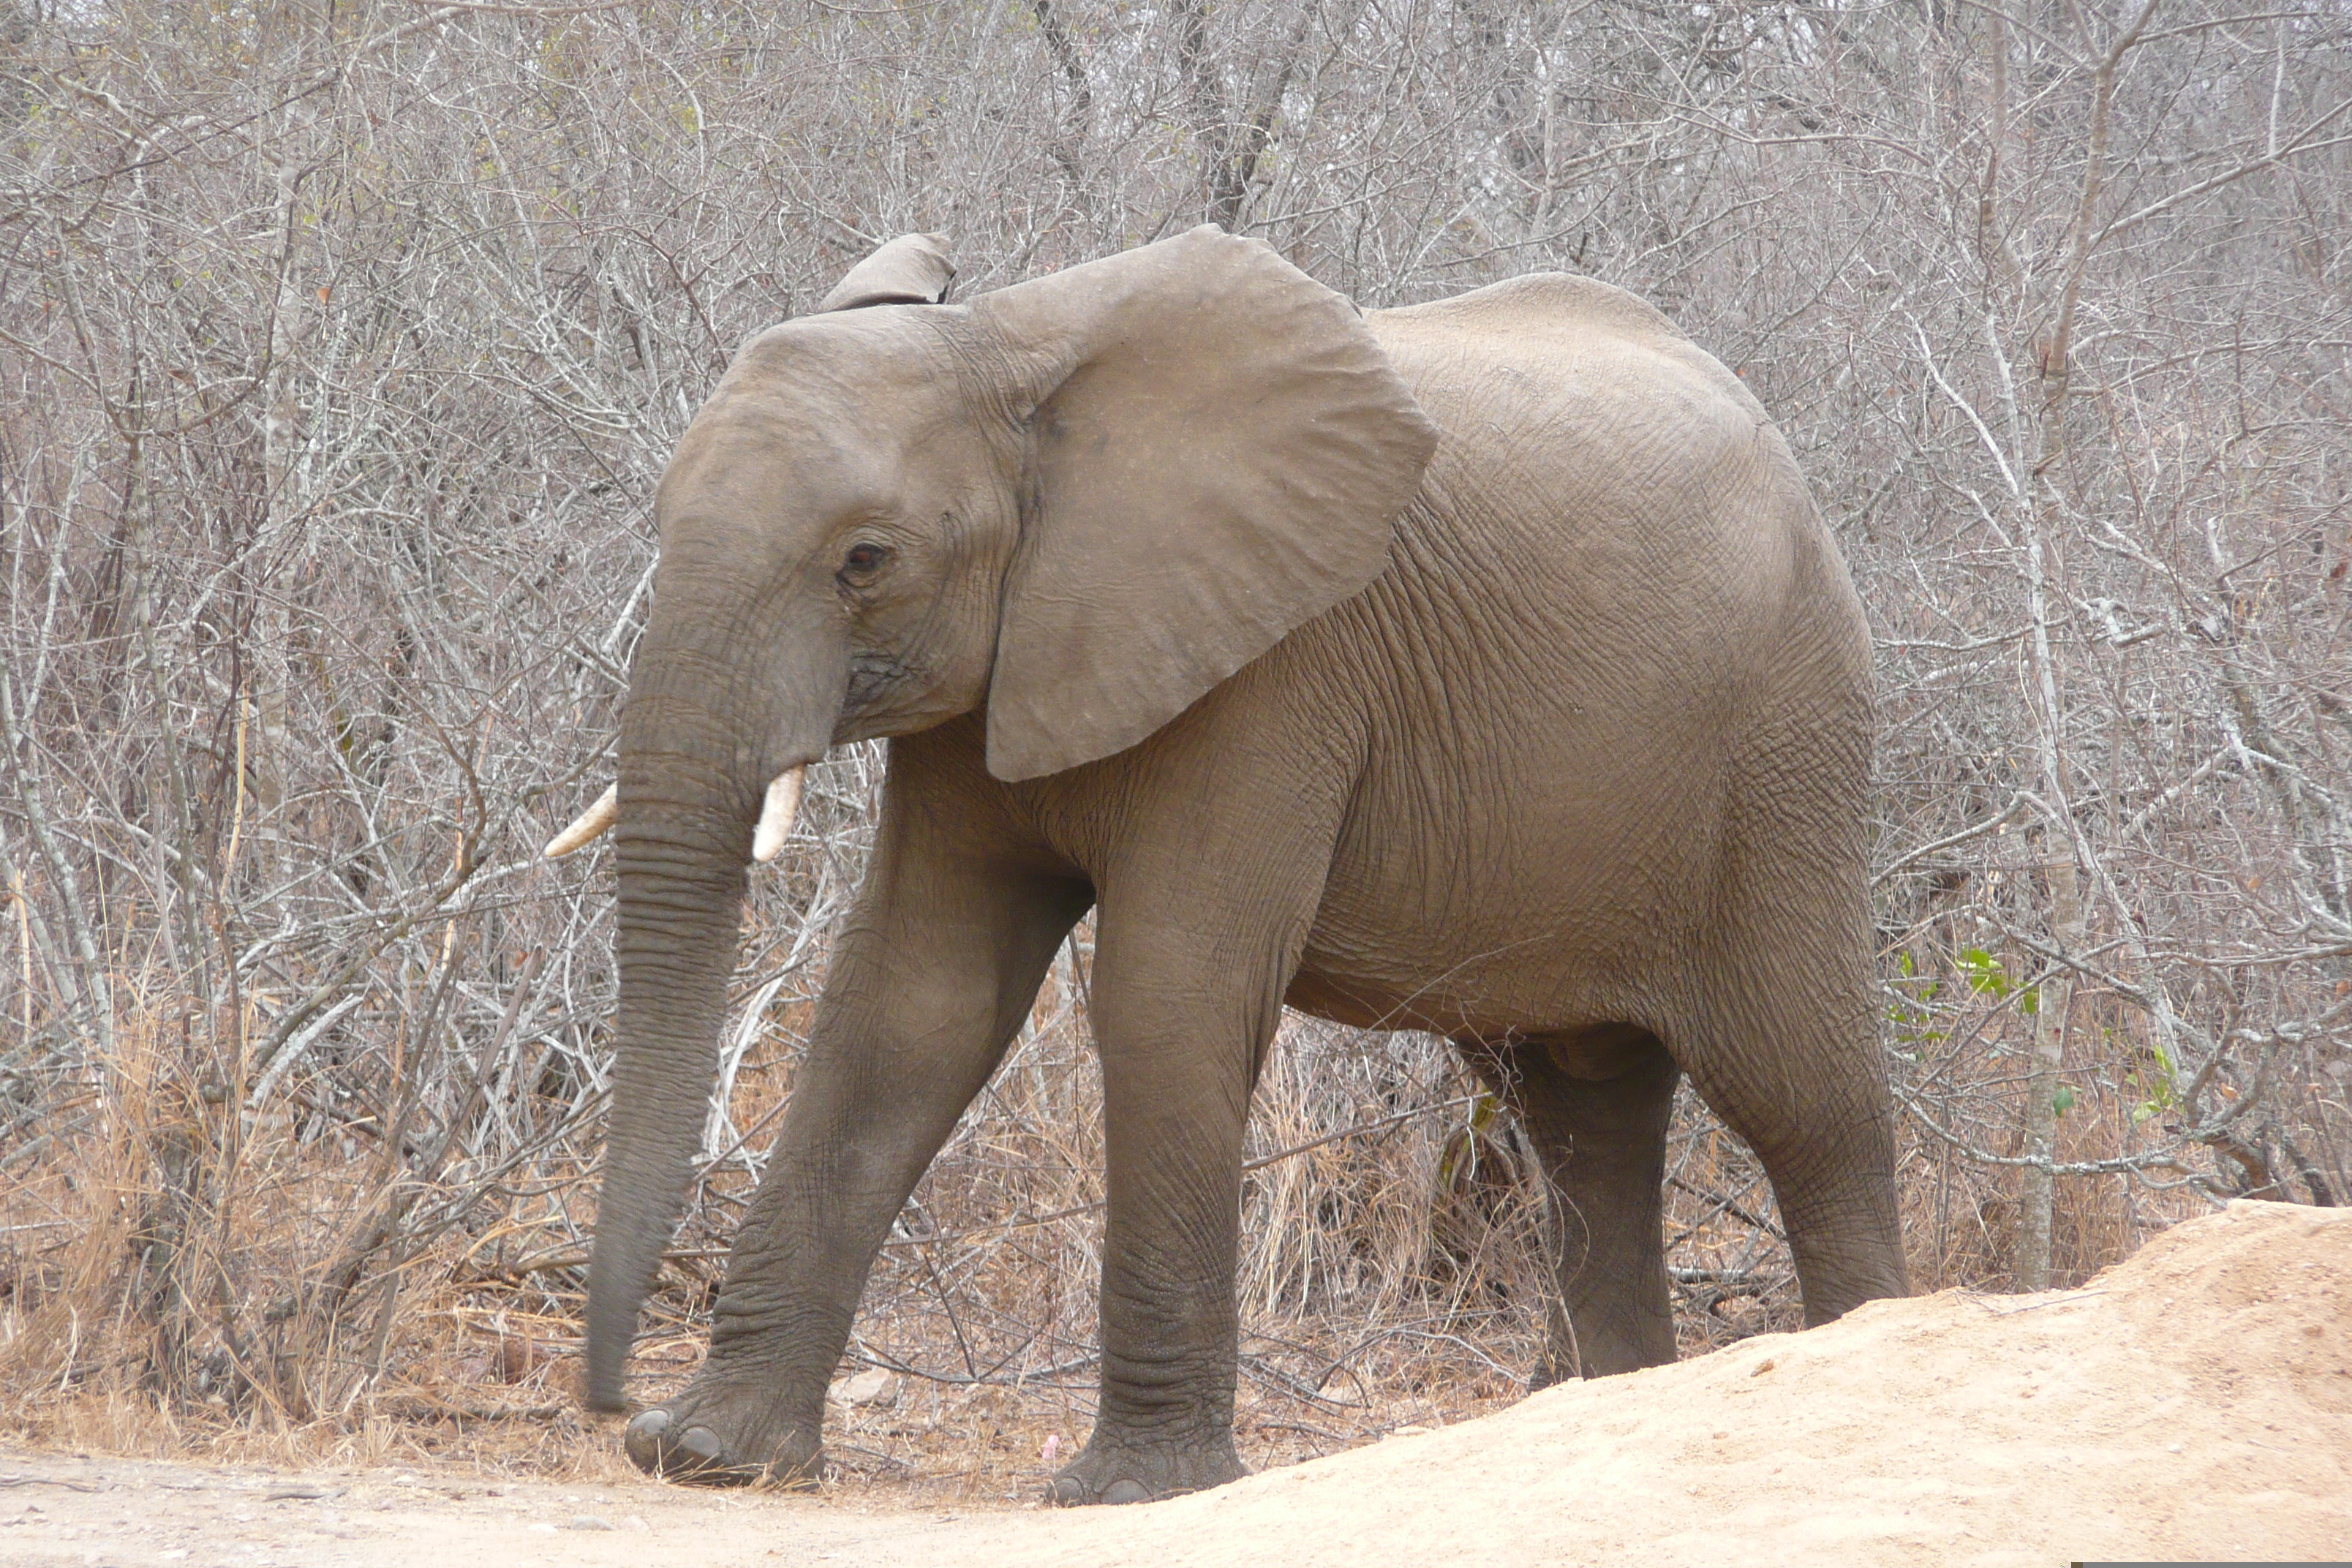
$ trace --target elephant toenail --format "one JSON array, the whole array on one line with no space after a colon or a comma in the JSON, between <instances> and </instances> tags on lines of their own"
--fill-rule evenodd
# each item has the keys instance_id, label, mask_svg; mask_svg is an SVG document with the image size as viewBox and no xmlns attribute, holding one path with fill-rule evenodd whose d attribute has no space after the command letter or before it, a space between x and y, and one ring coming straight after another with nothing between
<instances>
[{"instance_id":1,"label":"elephant toenail","mask_svg":"<svg viewBox=\"0 0 2352 1568\"><path fill-rule=\"evenodd\" d=\"M656 1409L642 1413L629 1423L625 1434L625 1446L632 1459L642 1467L650 1467L659 1461L660 1438L672 1422L669 1412Z\"/></svg>"},{"instance_id":2,"label":"elephant toenail","mask_svg":"<svg viewBox=\"0 0 2352 1568\"><path fill-rule=\"evenodd\" d=\"M687 1453L706 1463L717 1461L723 1454L724 1447L718 1434L707 1426L698 1426L687 1428L678 1440L679 1445Z\"/></svg>"},{"instance_id":3,"label":"elephant toenail","mask_svg":"<svg viewBox=\"0 0 2352 1568\"><path fill-rule=\"evenodd\" d=\"M1046 1490L1046 1500L1049 1505L1059 1507L1080 1506L1089 1500L1087 1489L1076 1477L1061 1476L1050 1482Z\"/></svg>"},{"instance_id":4,"label":"elephant toenail","mask_svg":"<svg viewBox=\"0 0 2352 1568\"><path fill-rule=\"evenodd\" d=\"M1115 1482L1103 1492L1101 1500L1106 1504L1115 1505L1151 1501L1151 1493L1140 1484L1131 1479L1123 1479Z\"/></svg>"}]
</instances>

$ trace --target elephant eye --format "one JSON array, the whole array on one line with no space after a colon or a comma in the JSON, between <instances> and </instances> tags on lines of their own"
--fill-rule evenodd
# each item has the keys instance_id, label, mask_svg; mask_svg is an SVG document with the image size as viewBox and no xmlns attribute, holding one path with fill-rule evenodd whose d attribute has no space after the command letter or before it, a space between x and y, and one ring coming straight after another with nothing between
<instances>
[{"instance_id":1,"label":"elephant eye","mask_svg":"<svg viewBox=\"0 0 2352 1568\"><path fill-rule=\"evenodd\" d=\"M862 578L870 576L886 563L891 552L886 546L870 542L861 542L851 546L845 558L841 573L845 577Z\"/></svg>"}]
</instances>

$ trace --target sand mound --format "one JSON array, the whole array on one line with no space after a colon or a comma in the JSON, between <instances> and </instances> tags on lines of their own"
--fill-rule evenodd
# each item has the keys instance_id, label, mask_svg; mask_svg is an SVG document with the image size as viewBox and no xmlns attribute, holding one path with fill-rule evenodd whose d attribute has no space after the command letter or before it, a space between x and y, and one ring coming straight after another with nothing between
<instances>
[{"instance_id":1,"label":"sand mound","mask_svg":"<svg viewBox=\"0 0 2352 1568\"><path fill-rule=\"evenodd\" d=\"M9 1498L38 1501L0 1535L0 1563L80 1561L110 1522L137 1529L123 1560L385 1563L498 1561L509 1568L675 1561L1190 1565L1743 1563L2053 1563L2074 1559L2352 1559L2352 1213L2243 1202L2169 1232L2083 1289L2032 1297L1942 1296L1874 1304L1821 1331L1751 1340L1700 1361L1541 1394L1500 1415L1266 1474L1220 1490L1142 1507L1069 1512L886 1511L830 1500L701 1493L643 1481L593 1489L512 1483L470 1490L362 1474L302 1488L279 1476L12 1455ZM582 1525L583 1509L623 1523Z\"/></svg>"},{"instance_id":2,"label":"sand mound","mask_svg":"<svg viewBox=\"0 0 2352 1568\"><path fill-rule=\"evenodd\" d=\"M1704 1359L1599 1383L1554 1388L1487 1419L1268 1474L1216 1492L1153 1506L1133 1520L1084 1520L1028 1560L1055 1563L1359 1564L1394 1555L1413 1563L2029 1563L2127 1557L2330 1558L2352 1555L2352 1212L2245 1202L2165 1234L2081 1290L2031 1297L1939 1296L1873 1304L1820 1331L1754 1339Z\"/></svg>"}]
</instances>

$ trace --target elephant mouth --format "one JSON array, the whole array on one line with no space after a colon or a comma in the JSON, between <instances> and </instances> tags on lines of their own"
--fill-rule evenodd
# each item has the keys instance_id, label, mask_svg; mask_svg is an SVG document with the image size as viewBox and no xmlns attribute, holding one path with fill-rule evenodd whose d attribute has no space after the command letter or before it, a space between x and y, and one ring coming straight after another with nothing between
<instances>
[{"instance_id":1,"label":"elephant mouth","mask_svg":"<svg viewBox=\"0 0 2352 1568\"><path fill-rule=\"evenodd\" d=\"M880 704L889 693L907 689L920 672L908 661L898 654L866 651L852 654L842 714L844 722L857 720Z\"/></svg>"}]
</instances>

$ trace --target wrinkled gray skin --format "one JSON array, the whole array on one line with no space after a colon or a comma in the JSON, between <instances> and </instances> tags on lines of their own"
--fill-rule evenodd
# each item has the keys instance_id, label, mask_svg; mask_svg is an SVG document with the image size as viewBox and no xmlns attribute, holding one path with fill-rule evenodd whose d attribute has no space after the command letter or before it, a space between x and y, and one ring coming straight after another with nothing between
<instances>
[{"instance_id":1,"label":"wrinkled gray skin","mask_svg":"<svg viewBox=\"0 0 2352 1568\"><path fill-rule=\"evenodd\" d=\"M1100 1417L1087 1447L1051 1485L1055 1501L1117 1503L1233 1479L1236 1229L1246 1106L1284 1003L1347 1024L1437 1031L1517 1106L1565 1205L1559 1276L1569 1310L1538 1381L1673 1360L1660 1200L1669 1100L1684 1073L1770 1173L1812 1323L1906 1289L1868 963L1862 814L1872 716L1866 632L1853 590L1782 440L1739 382L1633 296L1585 279L1533 275L1436 304L1362 315L1257 243L1204 230L954 305L868 301L940 299L949 269L934 240L898 240L837 290L839 310L776 326L747 344L677 448L657 494L662 558L620 738L618 1073L588 1313L590 1403L621 1409L625 1359L703 1120L753 825L767 780L845 740L894 737L873 867L833 959L793 1098L729 1268L706 1367L688 1391L631 1423L627 1448L648 1469L709 1480L814 1474L824 1392L886 1228L1014 1034L1065 932L1091 907L1098 914L1093 997L1108 1120Z\"/></svg>"}]
</instances>

